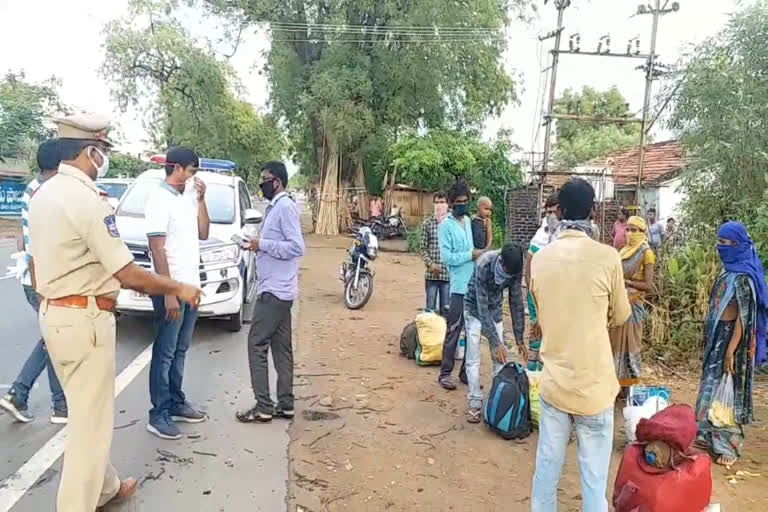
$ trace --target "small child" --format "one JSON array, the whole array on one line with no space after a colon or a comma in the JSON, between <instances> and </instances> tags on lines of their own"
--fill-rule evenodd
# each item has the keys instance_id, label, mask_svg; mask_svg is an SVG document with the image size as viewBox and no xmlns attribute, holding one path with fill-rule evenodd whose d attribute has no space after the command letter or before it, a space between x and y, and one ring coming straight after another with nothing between
<instances>
[{"instance_id":1,"label":"small child","mask_svg":"<svg viewBox=\"0 0 768 512\"><path fill-rule=\"evenodd\" d=\"M484 196L477 199L477 212L471 221L474 248L478 250L488 250L492 248L493 238L493 229L492 218L493 208L491 199Z\"/></svg>"}]
</instances>

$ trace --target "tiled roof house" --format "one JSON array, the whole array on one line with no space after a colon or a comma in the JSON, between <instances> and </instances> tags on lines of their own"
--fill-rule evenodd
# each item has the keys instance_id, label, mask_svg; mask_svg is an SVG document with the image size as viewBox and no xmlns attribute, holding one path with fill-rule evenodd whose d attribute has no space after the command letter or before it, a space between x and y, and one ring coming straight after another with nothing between
<instances>
[{"instance_id":1,"label":"tiled roof house","mask_svg":"<svg viewBox=\"0 0 768 512\"><path fill-rule=\"evenodd\" d=\"M673 140L648 144L645 149L642 181L643 187L643 198L641 207L645 210L652 207L658 208L660 218L677 215L678 209L683 196L678 189L680 183L679 176L685 165L684 149L680 141ZM634 204L639 160L639 147L629 149L617 151L575 167L564 173L552 174L547 177L547 184L558 188L573 177L581 176L592 183L595 188L598 199L613 199L628 206Z\"/></svg>"}]
</instances>

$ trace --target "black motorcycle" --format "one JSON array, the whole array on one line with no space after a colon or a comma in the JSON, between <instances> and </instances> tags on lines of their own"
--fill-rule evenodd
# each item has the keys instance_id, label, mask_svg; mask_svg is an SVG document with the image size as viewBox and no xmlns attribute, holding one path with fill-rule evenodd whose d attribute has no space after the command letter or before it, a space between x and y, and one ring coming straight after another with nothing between
<instances>
[{"instance_id":1,"label":"black motorcycle","mask_svg":"<svg viewBox=\"0 0 768 512\"><path fill-rule=\"evenodd\" d=\"M378 237L383 239L406 238L407 234L406 225L399 210L396 213L391 215L385 219L381 217L377 217L370 219L372 232Z\"/></svg>"},{"instance_id":2,"label":"black motorcycle","mask_svg":"<svg viewBox=\"0 0 768 512\"><path fill-rule=\"evenodd\" d=\"M371 298L374 286L373 281L374 271L370 264L376 257L378 252L378 240L369 227L363 227L356 236L352 246L349 251L347 260L342 263L340 270L340 277L344 284L344 302L346 307L353 310L361 309Z\"/></svg>"}]
</instances>

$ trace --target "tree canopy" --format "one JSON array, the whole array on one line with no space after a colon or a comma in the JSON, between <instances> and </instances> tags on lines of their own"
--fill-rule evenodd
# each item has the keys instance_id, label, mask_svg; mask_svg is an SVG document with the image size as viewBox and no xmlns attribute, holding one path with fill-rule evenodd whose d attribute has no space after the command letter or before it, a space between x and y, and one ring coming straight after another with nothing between
<instances>
[{"instance_id":1,"label":"tree canopy","mask_svg":"<svg viewBox=\"0 0 768 512\"><path fill-rule=\"evenodd\" d=\"M554 146L554 158L559 167L570 168L614 151L638 145L640 130L639 124L610 124L569 120L558 120L557 125L557 140ZM565 114L600 117L632 117L627 102L616 86L602 92L586 85L580 92L567 88L561 97L556 100L554 111L559 114Z\"/></svg>"},{"instance_id":2,"label":"tree canopy","mask_svg":"<svg viewBox=\"0 0 768 512\"><path fill-rule=\"evenodd\" d=\"M23 72L15 73L9 72L0 79L0 156L19 158L30 158L38 144L55 133L50 122L52 117L64 110L59 98L57 89L59 85L57 79L53 77L40 84L30 83Z\"/></svg>"},{"instance_id":3,"label":"tree canopy","mask_svg":"<svg viewBox=\"0 0 768 512\"><path fill-rule=\"evenodd\" d=\"M152 112L146 124L157 150L173 145L188 145L205 157L230 159L238 163L238 170L245 178L264 161L281 157L285 148L284 140L275 120L258 113L251 104L239 98L237 94L241 87L233 70L226 60L218 58L210 47L197 42L173 15L173 3L164 1L133 0L126 18L110 23L106 28L106 57L103 70L114 86L112 92L122 109L148 101Z\"/></svg>"},{"instance_id":4,"label":"tree canopy","mask_svg":"<svg viewBox=\"0 0 768 512\"><path fill-rule=\"evenodd\" d=\"M109 172L107 176L111 178L123 175L130 177L136 177L142 172L150 168L151 165L140 157L120 152L112 151L109 156L110 162Z\"/></svg>"},{"instance_id":5,"label":"tree canopy","mask_svg":"<svg viewBox=\"0 0 768 512\"><path fill-rule=\"evenodd\" d=\"M513 148L503 137L491 144L483 142L475 133L463 133L455 130L437 129L423 135L412 132L403 135L389 149L389 166L397 175L397 181L406 183L421 189L431 191L446 190L459 178L464 178L477 193L491 198L499 212L494 218L501 231L505 225L504 196L507 189L523 182L519 166L511 161L507 156Z\"/></svg>"},{"instance_id":6,"label":"tree canopy","mask_svg":"<svg viewBox=\"0 0 768 512\"><path fill-rule=\"evenodd\" d=\"M504 68L502 56L506 46L503 31L512 16L521 15L530 4L530 0L477 0L466 2L378 0L374 1L344 0L333 2L322 0L267 0L260 2L245 0L203 0L211 11L234 20L242 20L267 27L271 38L266 67L274 109L286 120L293 150L304 173L346 181L364 165L367 183L373 170L380 177L385 170L378 165L388 146L399 134L412 129L448 126L454 128L478 127L488 115L500 114L506 104L516 99L515 82Z\"/></svg>"},{"instance_id":7,"label":"tree canopy","mask_svg":"<svg viewBox=\"0 0 768 512\"><path fill-rule=\"evenodd\" d=\"M680 134L688 159L687 169L684 175L684 188L689 198L684 205L685 220L692 235L707 237L710 244L717 226L725 220L733 219L746 222L764 256L768 254L768 211L759 207L764 201L767 187L766 172L768 165L768 131L765 126L768 114L768 3L761 1L734 14L723 31L697 47L692 53L693 57L683 70L669 122L671 128Z\"/></svg>"}]
</instances>

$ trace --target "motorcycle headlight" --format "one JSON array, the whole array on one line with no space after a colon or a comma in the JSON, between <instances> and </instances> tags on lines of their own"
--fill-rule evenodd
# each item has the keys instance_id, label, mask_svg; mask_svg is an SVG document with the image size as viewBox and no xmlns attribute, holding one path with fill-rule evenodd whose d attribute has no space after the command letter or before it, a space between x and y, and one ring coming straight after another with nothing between
<instances>
[{"instance_id":1,"label":"motorcycle headlight","mask_svg":"<svg viewBox=\"0 0 768 512\"><path fill-rule=\"evenodd\" d=\"M232 245L221 246L208 249L202 249L200 253L202 264L231 263L235 264L238 262L240 254L240 250L236 245L232 244Z\"/></svg>"}]
</instances>

